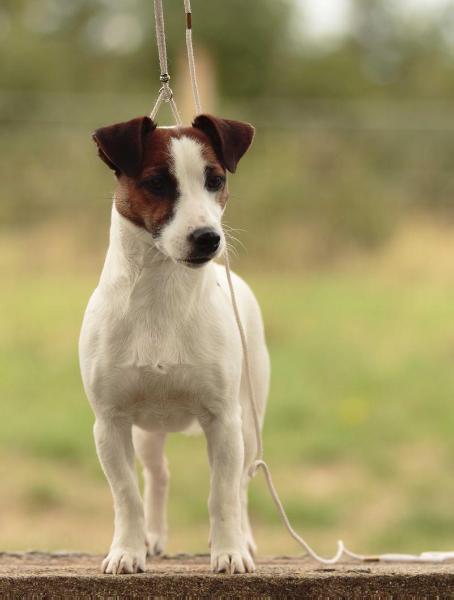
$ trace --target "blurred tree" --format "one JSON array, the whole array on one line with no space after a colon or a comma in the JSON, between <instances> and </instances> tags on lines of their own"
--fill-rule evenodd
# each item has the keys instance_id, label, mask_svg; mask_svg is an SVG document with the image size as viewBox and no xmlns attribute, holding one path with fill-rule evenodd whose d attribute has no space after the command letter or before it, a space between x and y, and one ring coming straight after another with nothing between
<instances>
[{"instance_id":1,"label":"blurred tree","mask_svg":"<svg viewBox=\"0 0 454 600\"><path fill-rule=\"evenodd\" d=\"M353 0L352 33L362 51L362 65L368 79L375 83L382 84L389 83L397 79L404 60L405 52L405 41L400 34L401 29L395 14L395 5L388 0L369 0L365 2L361 0Z\"/></svg>"},{"instance_id":2,"label":"blurred tree","mask_svg":"<svg viewBox=\"0 0 454 600\"><path fill-rule=\"evenodd\" d=\"M215 64L221 95L235 97L334 97L454 96L452 31L454 27L453 8L448 6L443 13L434 11L431 18L410 19L401 2L394 0L351 0L350 32L333 45L313 47L305 40L297 0L233 0L211 3L201 0L193 0L195 43L209 51ZM3 89L77 91L154 91L157 84L156 71L157 67L152 0L3 0L0 10L0 50L3 60L3 68L0 73L0 85ZM182 0L168 0L164 3L171 66L175 67L176 57L184 50L184 20Z\"/></svg>"},{"instance_id":3,"label":"blurred tree","mask_svg":"<svg viewBox=\"0 0 454 600\"><path fill-rule=\"evenodd\" d=\"M0 21L7 18L9 26L0 36L0 47L6 66L0 74L0 85L4 88L21 89L108 90L146 90L155 85L156 56L152 0L117 0L109 2L105 0L6 0L0 10ZM292 12L292 0L232 0L216 4L193 0L195 44L208 46L217 65L221 92L235 96L257 95L270 90L274 74L279 67L280 58L288 49L290 42L287 33ZM174 60L177 52L185 45L183 1L164 2L170 61Z\"/></svg>"},{"instance_id":4,"label":"blurred tree","mask_svg":"<svg viewBox=\"0 0 454 600\"><path fill-rule=\"evenodd\" d=\"M441 35L443 29L441 17L437 18L437 11L419 19L410 12L403 10L401 4L387 0L370 0L366 2L359 0L351 0L353 4L352 37L357 46L360 57L361 67L367 80L374 85L382 88L382 93L389 96L422 97L443 97L449 91L453 65L451 60L447 61L447 48Z\"/></svg>"}]
</instances>

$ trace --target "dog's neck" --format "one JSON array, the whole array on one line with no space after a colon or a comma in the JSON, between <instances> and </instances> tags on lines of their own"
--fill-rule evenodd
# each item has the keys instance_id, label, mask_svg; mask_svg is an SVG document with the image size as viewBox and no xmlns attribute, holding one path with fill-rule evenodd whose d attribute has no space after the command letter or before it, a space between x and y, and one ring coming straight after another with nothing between
<instances>
[{"instance_id":1,"label":"dog's neck","mask_svg":"<svg viewBox=\"0 0 454 600\"><path fill-rule=\"evenodd\" d=\"M192 305L196 304L204 290L208 279L213 276L213 264L207 265L200 269L192 269L174 262L162 254L156 247L150 233L119 214L114 203L112 211L109 248L100 284L111 288L111 292L128 298L128 302L134 301L138 308L154 309L161 308L167 313L187 314Z\"/></svg>"}]
</instances>

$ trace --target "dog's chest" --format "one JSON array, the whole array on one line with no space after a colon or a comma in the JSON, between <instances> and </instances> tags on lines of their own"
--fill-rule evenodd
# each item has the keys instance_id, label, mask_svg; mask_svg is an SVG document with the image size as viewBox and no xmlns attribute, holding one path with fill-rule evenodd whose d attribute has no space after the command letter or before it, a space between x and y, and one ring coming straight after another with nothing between
<instances>
[{"instance_id":1,"label":"dog's chest","mask_svg":"<svg viewBox=\"0 0 454 600\"><path fill-rule=\"evenodd\" d=\"M201 417L204 412L210 408L210 402L216 402L225 395L228 384L228 375L220 357L207 355L197 350L194 338L182 334L177 340L173 334L171 340L167 339L157 344L151 335L148 341L141 338L135 341L126 353L119 369L119 376L126 387L123 398L129 398L129 407L135 423L147 429L160 429L168 431L179 431L188 427L194 419Z\"/></svg>"},{"instance_id":2,"label":"dog's chest","mask_svg":"<svg viewBox=\"0 0 454 600\"><path fill-rule=\"evenodd\" d=\"M193 420L200 417L206 407L205 403L209 397L216 394L210 382L213 378L216 368L212 366L199 367L189 364L168 365L164 368L160 365L154 368L138 367L129 370L129 376L132 385L129 390L130 410L136 424L150 430L180 431L187 428Z\"/></svg>"},{"instance_id":3,"label":"dog's chest","mask_svg":"<svg viewBox=\"0 0 454 600\"><path fill-rule=\"evenodd\" d=\"M133 310L107 309L105 304L100 315L95 313L89 318L91 335L86 343L93 360L87 361L89 386L94 390L94 396L99 398L101 389L112 408L132 414L135 423L147 429L162 429L168 431L178 431L186 428L229 394L239 372L239 362L232 359L232 355L239 355L231 347L232 338L216 313L199 306L197 311L188 318L180 319L167 319L162 313L155 310L140 310L134 305Z\"/></svg>"}]
</instances>

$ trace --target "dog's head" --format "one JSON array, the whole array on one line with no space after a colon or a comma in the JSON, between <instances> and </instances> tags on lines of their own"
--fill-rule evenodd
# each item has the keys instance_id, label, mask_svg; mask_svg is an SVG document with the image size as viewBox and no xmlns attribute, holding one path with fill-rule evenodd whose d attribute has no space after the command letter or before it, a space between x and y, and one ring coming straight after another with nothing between
<instances>
[{"instance_id":1,"label":"dog's head","mask_svg":"<svg viewBox=\"0 0 454 600\"><path fill-rule=\"evenodd\" d=\"M235 172L237 163L250 146L254 133L253 127L247 123L221 119L207 115L198 115L190 127L157 127L149 117L143 117L99 129L93 135L101 159L114 171L119 183L115 199L117 209L123 216L150 233L157 248L172 260L194 267L202 265L221 253L225 244L221 224L222 215L228 196L225 171Z\"/></svg>"}]
</instances>

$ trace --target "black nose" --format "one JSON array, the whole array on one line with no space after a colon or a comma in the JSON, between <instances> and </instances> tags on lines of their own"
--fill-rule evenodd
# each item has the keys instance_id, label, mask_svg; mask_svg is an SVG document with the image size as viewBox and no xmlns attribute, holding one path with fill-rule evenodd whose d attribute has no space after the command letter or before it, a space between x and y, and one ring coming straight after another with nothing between
<instances>
[{"instance_id":1,"label":"black nose","mask_svg":"<svg viewBox=\"0 0 454 600\"><path fill-rule=\"evenodd\" d=\"M203 227L195 230L189 235L189 239L193 246L194 253L200 256L208 256L214 253L218 249L220 242L220 235L213 229L209 227Z\"/></svg>"}]
</instances>

